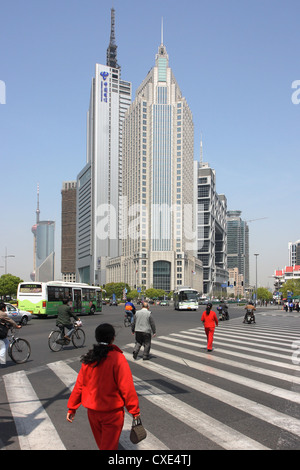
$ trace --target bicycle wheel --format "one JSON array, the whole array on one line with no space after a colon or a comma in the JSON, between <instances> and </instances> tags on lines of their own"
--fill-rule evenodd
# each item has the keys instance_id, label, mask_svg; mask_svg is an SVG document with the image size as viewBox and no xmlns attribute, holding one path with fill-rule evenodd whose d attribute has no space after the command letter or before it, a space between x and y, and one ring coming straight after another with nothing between
<instances>
[{"instance_id":1,"label":"bicycle wheel","mask_svg":"<svg viewBox=\"0 0 300 470\"><path fill-rule=\"evenodd\" d=\"M8 353L9 351L9 355L14 362L18 364L24 363L29 359L31 352L31 348L29 343L26 339L16 338L11 344L10 342Z\"/></svg>"},{"instance_id":2,"label":"bicycle wheel","mask_svg":"<svg viewBox=\"0 0 300 470\"><path fill-rule=\"evenodd\" d=\"M130 318L129 320L128 317L125 317L124 320L124 325L125 327L129 327L131 324Z\"/></svg>"},{"instance_id":3,"label":"bicycle wheel","mask_svg":"<svg viewBox=\"0 0 300 470\"><path fill-rule=\"evenodd\" d=\"M60 351L63 347L63 342L61 339L61 332L57 330L53 330L49 335L48 339L48 343L49 347L52 351L56 352Z\"/></svg>"},{"instance_id":4,"label":"bicycle wheel","mask_svg":"<svg viewBox=\"0 0 300 470\"><path fill-rule=\"evenodd\" d=\"M85 335L84 331L80 328L78 328L73 332L72 336L72 340L74 347L78 348L83 346L85 342Z\"/></svg>"}]
</instances>

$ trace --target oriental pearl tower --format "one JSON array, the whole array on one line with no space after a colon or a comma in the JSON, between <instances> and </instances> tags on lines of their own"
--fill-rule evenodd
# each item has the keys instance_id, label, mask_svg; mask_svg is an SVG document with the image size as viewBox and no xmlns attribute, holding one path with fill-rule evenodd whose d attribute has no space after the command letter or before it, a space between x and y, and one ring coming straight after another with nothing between
<instances>
[{"instance_id":1,"label":"oriental pearl tower","mask_svg":"<svg viewBox=\"0 0 300 470\"><path fill-rule=\"evenodd\" d=\"M34 281L35 281L36 275L36 261L37 243L36 238L37 226L39 222L40 218L39 201L39 183L37 186L37 200L36 219L36 223L32 226L31 230L34 236L34 243L33 262L33 270L30 275L31 280Z\"/></svg>"}]
</instances>

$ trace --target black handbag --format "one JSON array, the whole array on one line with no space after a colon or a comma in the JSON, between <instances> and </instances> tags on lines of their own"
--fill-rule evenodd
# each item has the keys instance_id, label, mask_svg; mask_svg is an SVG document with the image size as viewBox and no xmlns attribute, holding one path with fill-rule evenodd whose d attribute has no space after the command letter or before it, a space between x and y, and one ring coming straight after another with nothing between
<instances>
[{"instance_id":1,"label":"black handbag","mask_svg":"<svg viewBox=\"0 0 300 470\"><path fill-rule=\"evenodd\" d=\"M147 433L144 427L143 426L140 418L133 418L132 426L130 434L130 439L132 443L136 444L140 442L142 440L146 438L147 434Z\"/></svg>"}]
</instances>

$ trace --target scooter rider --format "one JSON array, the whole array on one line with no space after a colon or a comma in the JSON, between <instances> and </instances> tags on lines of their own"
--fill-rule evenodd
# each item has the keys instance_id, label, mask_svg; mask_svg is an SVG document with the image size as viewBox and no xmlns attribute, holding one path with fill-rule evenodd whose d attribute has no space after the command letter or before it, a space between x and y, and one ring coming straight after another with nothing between
<instances>
[{"instance_id":1,"label":"scooter rider","mask_svg":"<svg viewBox=\"0 0 300 470\"><path fill-rule=\"evenodd\" d=\"M253 316L253 322L256 323L255 318L254 311L256 311L256 307L255 309L254 305L252 301L248 301L250 302L246 305L246 308L245 306L246 311L243 323L247 322L246 321L247 315L250 311L252 318Z\"/></svg>"},{"instance_id":2,"label":"scooter rider","mask_svg":"<svg viewBox=\"0 0 300 470\"><path fill-rule=\"evenodd\" d=\"M219 308L219 307L224 311L225 317L228 320L229 319L228 308L227 304L225 303L224 299L222 299L219 305L218 310Z\"/></svg>"}]
</instances>

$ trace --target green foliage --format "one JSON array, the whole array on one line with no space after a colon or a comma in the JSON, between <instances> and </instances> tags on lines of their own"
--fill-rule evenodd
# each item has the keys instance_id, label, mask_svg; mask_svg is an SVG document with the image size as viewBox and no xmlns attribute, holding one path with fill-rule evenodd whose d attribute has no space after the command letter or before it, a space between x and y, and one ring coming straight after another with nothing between
<instances>
[{"instance_id":1,"label":"green foliage","mask_svg":"<svg viewBox=\"0 0 300 470\"><path fill-rule=\"evenodd\" d=\"M300 295L300 279L292 279L285 282L280 289L281 293L282 291L283 298L287 298L288 294L288 292L293 292L294 297L295 296Z\"/></svg>"},{"instance_id":2,"label":"green foliage","mask_svg":"<svg viewBox=\"0 0 300 470\"><path fill-rule=\"evenodd\" d=\"M130 289L129 285L121 282L122 283L110 283L106 284L104 289L105 289L106 292L105 297L108 298L112 298L112 295L115 294L117 299L122 299L123 297L123 291L126 286L127 292L127 296L130 291Z\"/></svg>"},{"instance_id":3,"label":"green foliage","mask_svg":"<svg viewBox=\"0 0 300 470\"><path fill-rule=\"evenodd\" d=\"M273 294L266 288L261 287L257 289L257 298L260 300L271 301L273 298Z\"/></svg>"},{"instance_id":4,"label":"green foliage","mask_svg":"<svg viewBox=\"0 0 300 470\"><path fill-rule=\"evenodd\" d=\"M14 276L10 274L5 274L0 277L0 296L16 296L17 292L18 284L23 280L18 277Z\"/></svg>"},{"instance_id":5,"label":"green foliage","mask_svg":"<svg viewBox=\"0 0 300 470\"><path fill-rule=\"evenodd\" d=\"M153 299L159 298L160 297L164 297L166 294L165 290L159 289L150 288L145 291L146 297Z\"/></svg>"}]
</instances>

